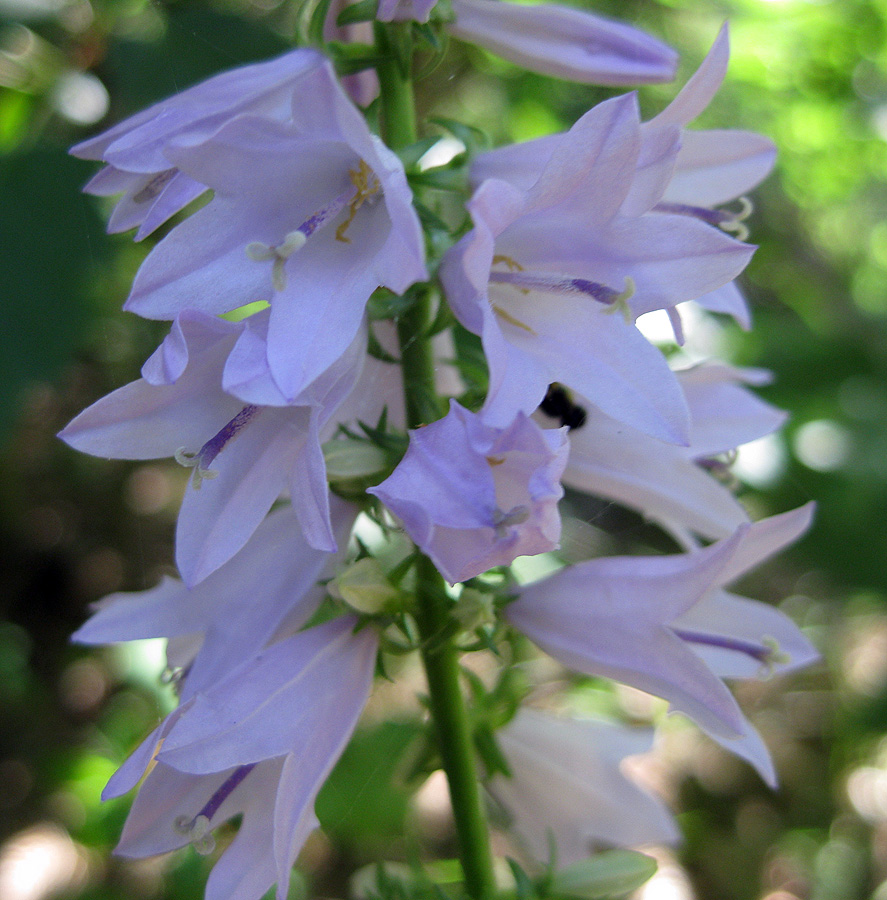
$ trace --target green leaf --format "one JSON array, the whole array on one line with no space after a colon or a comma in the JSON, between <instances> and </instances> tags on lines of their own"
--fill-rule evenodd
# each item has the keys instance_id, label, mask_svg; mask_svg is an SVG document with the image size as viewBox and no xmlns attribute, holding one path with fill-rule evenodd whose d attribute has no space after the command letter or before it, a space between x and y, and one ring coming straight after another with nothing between
<instances>
[{"instance_id":1,"label":"green leaf","mask_svg":"<svg viewBox=\"0 0 887 900\"><path fill-rule=\"evenodd\" d=\"M658 864L650 857L634 851L622 850L611 850L569 866L555 874L551 883L551 896L581 900L608 900L615 897L621 897L637 889L654 875Z\"/></svg>"},{"instance_id":2,"label":"green leaf","mask_svg":"<svg viewBox=\"0 0 887 900\"><path fill-rule=\"evenodd\" d=\"M318 795L316 813L325 831L352 844L378 846L379 842L402 835L408 807L408 792L402 788L403 779L395 775L408 748L422 731L420 723L408 721L392 721L356 734Z\"/></svg>"}]
</instances>

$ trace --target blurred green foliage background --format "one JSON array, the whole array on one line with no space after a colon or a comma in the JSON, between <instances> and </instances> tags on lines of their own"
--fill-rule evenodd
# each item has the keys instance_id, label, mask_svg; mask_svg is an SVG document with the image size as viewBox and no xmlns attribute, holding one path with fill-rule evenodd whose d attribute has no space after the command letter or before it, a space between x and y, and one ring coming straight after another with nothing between
<instances>
[{"instance_id":1,"label":"blurred green foliage background","mask_svg":"<svg viewBox=\"0 0 887 900\"><path fill-rule=\"evenodd\" d=\"M784 787L772 794L746 768L670 722L660 775L688 836L677 860L666 860L643 900L887 900L887 143L887 0L604 0L593 8L644 26L682 52L679 85L694 71L723 21L730 19L733 53L727 83L699 126L758 130L774 138L781 152L776 173L756 193L751 239L761 246L743 282L755 313L752 332L725 324L716 345L737 363L770 368L776 377L763 395L793 415L783 434L739 457L747 504L760 516L818 500L817 525L802 543L748 581L748 594L780 603L806 628L825 656L824 666L782 684L757 686L740 694L778 762ZM277 0L0 0L0 258L4 319L0 340L0 894L1 900L201 898L207 862L189 851L164 860L127 863L110 857L128 802L99 803L105 779L174 701L158 679L162 649L152 645L95 654L67 644L89 605L111 591L149 588L170 566L172 529L185 474L163 464L127 464L80 457L60 444L53 435L88 403L136 376L165 329L119 311L146 246L104 233L104 204L79 193L94 167L68 157L68 145L216 71L287 48L298 4ZM294 877L293 893L344 897L347 875L377 854L401 857L434 848L445 854L452 842L430 788L414 803L395 785L416 729L391 697L378 703L320 799L324 831L306 849L307 885ZM454 45L445 61L419 84L427 109L477 124L498 144L567 127L605 92L522 73L474 49ZM668 85L640 90L647 117L662 108L677 90ZM622 705L627 717L644 718L629 696Z\"/></svg>"}]
</instances>

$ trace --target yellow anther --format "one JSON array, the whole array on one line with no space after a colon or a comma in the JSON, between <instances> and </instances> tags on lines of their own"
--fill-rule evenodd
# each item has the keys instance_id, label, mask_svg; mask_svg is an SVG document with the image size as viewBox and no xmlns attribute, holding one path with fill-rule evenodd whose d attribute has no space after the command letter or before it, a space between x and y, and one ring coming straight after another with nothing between
<instances>
[{"instance_id":1,"label":"yellow anther","mask_svg":"<svg viewBox=\"0 0 887 900\"><path fill-rule=\"evenodd\" d=\"M500 264L504 264L512 271L523 271L524 267L514 259L506 255L499 254L494 256L492 260L492 265Z\"/></svg>"},{"instance_id":2,"label":"yellow anther","mask_svg":"<svg viewBox=\"0 0 887 900\"><path fill-rule=\"evenodd\" d=\"M349 211L348 218L336 230L335 235L337 240L341 242L350 243L350 239L345 233L362 205L381 191L381 185L372 170L365 161L361 159L357 170L349 170L349 177L356 190L356 194L349 203Z\"/></svg>"},{"instance_id":3,"label":"yellow anther","mask_svg":"<svg viewBox=\"0 0 887 900\"><path fill-rule=\"evenodd\" d=\"M534 330L534 329L513 316L501 307L493 303L492 307L493 311L501 318L508 323L524 330L534 336L538 335Z\"/></svg>"},{"instance_id":4,"label":"yellow anther","mask_svg":"<svg viewBox=\"0 0 887 900\"><path fill-rule=\"evenodd\" d=\"M501 465L506 461L504 457L499 457L487 456L486 460L491 467L495 467Z\"/></svg>"}]
</instances>

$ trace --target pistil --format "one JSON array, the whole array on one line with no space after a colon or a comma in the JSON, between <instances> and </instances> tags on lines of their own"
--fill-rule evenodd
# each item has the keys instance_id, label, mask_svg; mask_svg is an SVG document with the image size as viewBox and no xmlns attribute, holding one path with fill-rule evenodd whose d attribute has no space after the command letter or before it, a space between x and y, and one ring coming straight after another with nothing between
<instances>
[{"instance_id":1,"label":"pistil","mask_svg":"<svg viewBox=\"0 0 887 900\"><path fill-rule=\"evenodd\" d=\"M295 253L302 249L312 235L338 216L347 207L349 211L346 220L337 227L335 234L336 240L350 244L350 238L345 234L359 210L365 203L371 203L381 193L381 185L370 167L361 158L357 169L349 169L348 174L351 186L319 210L314 213L295 229L289 232L279 244L271 245L258 241L250 242L246 247L246 254L249 259L260 262L272 261L272 284L275 291L283 291L286 286L285 262Z\"/></svg>"},{"instance_id":2,"label":"pistil","mask_svg":"<svg viewBox=\"0 0 887 900\"><path fill-rule=\"evenodd\" d=\"M519 505L504 513L501 509L494 510L492 521L497 538L502 539L508 537L508 530L511 526L523 524L530 518L531 510L525 505Z\"/></svg>"},{"instance_id":3,"label":"pistil","mask_svg":"<svg viewBox=\"0 0 887 900\"><path fill-rule=\"evenodd\" d=\"M775 642L765 639L758 643L728 636L681 629L673 629L674 634L683 640L693 644L718 648L748 656L768 668L783 659Z\"/></svg>"},{"instance_id":4,"label":"pistil","mask_svg":"<svg viewBox=\"0 0 887 900\"><path fill-rule=\"evenodd\" d=\"M176 818L174 824L175 829L178 833L189 836L197 852L203 855L211 853L215 846L215 842L211 830L212 819L224 802L254 768L256 763L238 767L222 784L214 793L198 813L192 818L183 815Z\"/></svg>"},{"instance_id":5,"label":"pistil","mask_svg":"<svg viewBox=\"0 0 887 900\"><path fill-rule=\"evenodd\" d=\"M740 210L736 212L684 204L663 202L656 204L654 211L664 213L691 216L735 235L738 240L745 241L749 235L748 229L744 222L754 210L752 204L747 197L741 197L737 200L740 204Z\"/></svg>"},{"instance_id":6,"label":"pistil","mask_svg":"<svg viewBox=\"0 0 887 900\"><path fill-rule=\"evenodd\" d=\"M194 468L193 485L195 489L200 489L203 480L215 478L219 472L208 470L210 465L230 440L234 438L238 432L248 424L259 411L260 407L253 405L247 405L230 420L215 436L205 443L197 453L188 452L184 447L178 449L175 454L176 461L181 465L187 468Z\"/></svg>"}]
</instances>

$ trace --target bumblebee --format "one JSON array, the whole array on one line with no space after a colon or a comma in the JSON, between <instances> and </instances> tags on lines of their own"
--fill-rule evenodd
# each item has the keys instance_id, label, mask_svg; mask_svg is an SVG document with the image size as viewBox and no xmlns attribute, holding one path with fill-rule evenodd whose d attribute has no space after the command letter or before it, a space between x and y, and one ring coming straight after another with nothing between
<instances>
[{"instance_id":1,"label":"bumblebee","mask_svg":"<svg viewBox=\"0 0 887 900\"><path fill-rule=\"evenodd\" d=\"M571 430L582 427L587 419L586 410L579 405L573 402L567 389L558 383L553 383L549 387L545 396L538 408L548 416L559 420L562 426L566 426Z\"/></svg>"}]
</instances>

